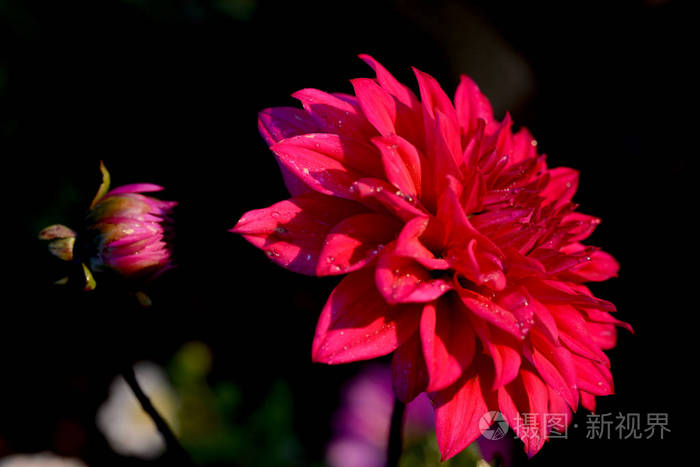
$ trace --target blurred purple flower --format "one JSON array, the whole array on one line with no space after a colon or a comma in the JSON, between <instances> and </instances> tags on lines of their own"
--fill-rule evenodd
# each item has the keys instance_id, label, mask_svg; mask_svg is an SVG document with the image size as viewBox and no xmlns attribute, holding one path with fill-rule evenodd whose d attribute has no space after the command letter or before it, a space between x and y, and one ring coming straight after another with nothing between
<instances>
[{"instance_id":1,"label":"blurred purple flower","mask_svg":"<svg viewBox=\"0 0 700 467\"><path fill-rule=\"evenodd\" d=\"M395 398L392 388L391 367L382 365L369 365L345 385L341 397L341 405L334 417L334 435L327 448L326 461L330 467L383 467L386 462L386 455L390 424ZM435 431L434 410L426 393L422 393L405 407L403 431L404 446L421 439ZM510 432L505 438L498 440L491 440L481 437L476 441L483 458L490 463L496 456L501 459L506 467L511 465L512 436Z\"/></svg>"}]
</instances>

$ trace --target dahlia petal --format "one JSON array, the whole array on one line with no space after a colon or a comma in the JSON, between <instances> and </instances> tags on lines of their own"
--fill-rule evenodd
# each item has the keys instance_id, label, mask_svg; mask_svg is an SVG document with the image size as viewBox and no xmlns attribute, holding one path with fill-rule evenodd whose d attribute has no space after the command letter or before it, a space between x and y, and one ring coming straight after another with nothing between
<instances>
[{"instance_id":1,"label":"dahlia petal","mask_svg":"<svg viewBox=\"0 0 700 467\"><path fill-rule=\"evenodd\" d=\"M479 421L488 411L478 374L463 376L459 381L448 388L431 394L435 410L435 419L437 443L441 454L441 461L445 461L462 451L482 434L479 425Z\"/></svg>"},{"instance_id":2,"label":"dahlia petal","mask_svg":"<svg viewBox=\"0 0 700 467\"><path fill-rule=\"evenodd\" d=\"M561 304L566 305L572 305L595 308L605 311L615 311L616 307L611 303L579 292L572 287L559 281L543 280L528 280L526 286L528 290L535 298L543 303L555 305Z\"/></svg>"},{"instance_id":3,"label":"dahlia petal","mask_svg":"<svg viewBox=\"0 0 700 467\"><path fill-rule=\"evenodd\" d=\"M576 170L564 167L550 169L548 172L550 176L549 184L540 194L549 202L553 202L558 205L568 202L570 202L578 187L579 174Z\"/></svg>"},{"instance_id":4,"label":"dahlia petal","mask_svg":"<svg viewBox=\"0 0 700 467\"><path fill-rule=\"evenodd\" d=\"M463 135L467 138L471 136L476 132L478 120L483 120L485 124L493 121L493 113L491 105L488 99L480 90L474 81L466 75L461 75L460 83L457 88L455 96L455 107L456 113Z\"/></svg>"},{"instance_id":5,"label":"dahlia petal","mask_svg":"<svg viewBox=\"0 0 700 467\"><path fill-rule=\"evenodd\" d=\"M243 215L231 232L241 234L244 238L257 247L264 250L270 259L281 266L296 272L309 275L316 274L318 259L325 239L330 229L344 218L367 211L361 204L337 198L329 197L315 193L311 193L279 202L267 208L250 211Z\"/></svg>"},{"instance_id":6,"label":"dahlia petal","mask_svg":"<svg viewBox=\"0 0 700 467\"><path fill-rule=\"evenodd\" d=\"M259 131L266 143L270 146L284 139L295 136L308 133L318 133L319 127L305 110L289 107L277 107L265 109L258 114L258 127ZM283 165L278 163L285 185L292 196L296 196L313 191L288 169Z\"/></svg>"},{"instance_id":7,"label":"dahlia petal","mask_svg":"<svg viewBox=\"0 0 700 467\"><path fill-rule=\"evenodd\" d=\"M412 258L425 267L434 270L444 270L449 268L449 263L445 260L441 258L436 258L432 252L421 243L420 238L428 227L430 220L428 217L415 217L407 222L404 226L396 241L394 255Z\"/></svg>"},{"instance_id":8,"label":"dahlia petal","mask_svg":"<svg viewBox=\"0 0 700 467\"><path fill-rule=\"evenodd\" d=\"M515 349L512 340L509 341L508 335L496 328L492 328L484 321L471 315L469 315L473 330L479 338L483 347L492 360L494 371L492 379L492 390L496 390L513 381L518 375L521 363L521 359L519 351Z\"/></svg>"},{"instance_id":9,"label":"dahlia petal","mask_svg":"<svg viewBox=\"0 0 700 467\"><path fill-rule=\"evenodd\" d=\"M164 188L161 186L149 183L135 183L137 184L132 184L121 186L107 192L104 196L104 198L120 194L132 193L136 193L153 192L162 191Z\"/></svg>"},{"instance_id":10,"label":"dahlia petal","mask_svg":"<svg viewBox=\"0 0 700 467\"><path fill-rule=\"evenodd\" d=\"M546 339L538 337L536 331L531 334L531 344L525 347L527 351L526 356L534 366L544 381L559 395L563 398L571 408L575 410L578 405L578 390L575 370L571 356L567 350L560 346L555 347Z\"/></svg>"},{"instance_id":11,"label":"dahlia petal","mask_svg":"<svg viewBox=\"0 0 700 467\"><path fill-rule=\"evenodd\" d=\"M316 362L335 364L374 358L389 354L409 339L417 331L421 307L414 305L393 306L386 303L376 290L374 283L373 270L360 270L347 275L332 292L322 312L318 322L312 348L312 360Z\"/></svg>"},{"instance_id":12,"label":"dahlia petal","mask_svg":"<svg viewBox=\"0 0 700 467\"><path fill-rule=\"evenodd\" d=\"M374 138L373 142L377 147L381 153L382 162L387 179L390 182L403 193L414 198L418 198L418 191L411 172L399 151L399 146L394 142L397 137L389 137L387 138ZM420 160L410 162L414 164L417 162L418 166L418 173L420 173ZM416 158L419 156L415 153Z\"/></svg>"},{"instance_id":13,"label":"dahlia petal","mask_svg":"<svg viewBox=\"0 0 700 467\"><path fill-rule=\"evenodd\" d=\"M388 180L396 185L400 189L411 195L420 196L422 191L422 157L415 146L403 138L397 135L390 135L381 137L373 138L372 142L377 146L382 153L382 160ZM399 170L404 169L410 177L410 181L403 181L404 176L401 172L401 183L404 187L397 185L398 181L393 179L395 176L393 170L395 170L394 165L398 165ZM385 162L384 158L390 159Z\"/></svg>"},{"instance_id":14,"label":"dahlia petal","mask_svg":"<svg viewBox=\"0 0 700 467\"><path fill-rule=\"evenodd\" d=\"M536 414L537 421L535 428L535 434L531 432L526 442L524 439L526 452L529 458L535 455L544 444L547 439L547 424L546 417L548 406L548 393L547 388L543 381L534 373L526 369L521 369L521 375L523 383L529 402L529 413Z\"/></svg>"},{"instance_id":15,"label":"dahlia petal","mask_svg":"<svg viewBox=\"0 0 700 467\"><path fill-rule=\"evenodd\" d=\"M381 64L369 55L365 54L360 54L359 58L369 65L375 72L380 85L400 102L409 107L412 107L417 100L415 94L407 87L395 79L392 74L387 71Z\"/></svg>"},{"instance_id":16,"label":"dahlia petal","mask_svg":"<svg viewBox=\"0 0 700 467\"><path fill-rule=\"evenodd\" d=\"M416 199L402 192L383 180L372 178L362 178L353 183L349 191L354 194L357 199L372 209L381 212L387 212L404 221L417 217L423 217L427 214L420 204L416 204Z\"/></svg>"},{"instance_id":17,"label":"dahlia petal","mask_svg":"<svg viewBox=\"0 0 700 467\"><path fill-rule=\"evenodd\" d=\"M319 152L305 148L284 140L271 147L279 162L314 191L323 194L349 199L354 199L355 195L350 188L353 183L363 176L359 173L350 169L341 162Z\"/></svg>"},{"instance_id":18,"label":"dahlia petal","mask_svg":"<svg viewBox=\"0 0 700 467\"><path fill-rule=\"evenodd\" d=\"M391 304L416 302L420 303L432 301L451 289L451 284L443 279L432 279L428 271L411 259L394 255L394 245L392 244L384 249L378 260L375 275L377 288L387 302Z\"/></svg>"},{"instance_id":19,"label":"dahlia petal","mask_svg":"<svg viewBox=\"0 0 700 467\"><path fill-rule=\"evenodd\" d=\"M442 133L448 148L453 151L453 155L461 157L461 141L456 112L451 101L439 84L432 76L417 69L413 68L414 73L418 82L422 102L425 113L426 125L426 129L432 126L428 120L438 120L438 111L445 116L442 119ZM429 133L427 137L426 146L432 147Z\"/></svg>"},{"instance_id":20,"label":"dahlia petal","mask_svg":"<svg viewBox=\"0 0 700 467\"><path fill-rule=\"evenodd\" d=\"M392 241L402 226L393 218L382 214L368 213L348 217L333 227L324 240L316 270L318 276L342 274L361 268L374 259L385 245Z\"/></svg>"},{"instance_id":21,"label":"dahlia petal","mask_svg":"<svg viewBox=\"0 0 700 467\"><path fill-rule=\"evenodd\" d=\"M383 177L384 171L379 151L372 145L351 137L334 134L318 133L310 133L289 138L281 141L279 145L289 149L293 147L304 148L335 160L341 163L348 168L366 176Z\"/></svg>"},{"instance_id":22,"label":"dahlia petal","mask_svg":"<svg viewBox=\"0 0 700 467\"><path fill-rule=\"evenodd\" d=\"M429 381L426 391L436 391L444 389L456 382L471 364L476 350L476 339L469 322L468 316L462 311L454 308L450 301L443 299L426 304L420 323L420 334Z\"/></svg>"},{"instance_id":23,"label":"dahlia petal","mask_svg":"<svg viewBox=\"0 0 700 467\"><path fill-rule=\"evenodd\" d=\"M522 328L521 324L514 314L481 295L467 289L460 289L459 292L461 300L468 309L478 317L509 333L519 339L524 339L526 335Z\"/></svg>"},{"instance_id":24,"label":"dahlia petal","mask_svg":"<svg viewBox=\"0 0 700 467\"><path fill-rule=\"evenodd\" d=\"M276 107L262 110L258 115L258 127L259 131L266 143L270 146L280 141L291 137L309 133L319 133L319 127L305 110L291 107Z\"/></svg>"},{"instance_id":25,"label":"dahlia petal","mask_svg":"<svg viewBox=\"0 0 700 467\"><path fill-rule=\"evenodd\" d=\"M397 398L406 404L411 401L421 393L425 391L428 381L428 377L421 343L420 334L416 332L394 352L392 362L392 385Z\"/></svg>"},{"instance_id":26,"label":"dahlia petal","mask_svg":"<svg viewBox=\"0 0 700 467\"><path fill-rule=\"evenodd\" d=\"M392 96L385 90L378 85L374 80L366 78L360 78L351 80L357 98L364 114L368 120L377 130L383 136L391 135L396 133L395 124L397 114L396 103Z\"/></svg>"},{"instance_id":27,"label":"dahlia petal","mask_svg":"<svg viewBox=\"0 0 700 467\"><path fill-rule=\"evenodd\" d=\"M515 164L522 161L532 160L534 161L539 159L537 156L537 142L527 128L521 127L519 131L513 135L512 139L511 162Z\"/></svg>"},{"instance_id":28,"label":"dahlia petal","mask_svg":"<svg viewBox=\"0 0 700 467\"><path fill-rule=\"evenodd\" d=\"M577 385L581 390L591 394L600 396L613 394L614 392L612 377L609 370L603 365L585 358L576 355L572 355L572 359L575 369L577 377Z\"/></svg>"},{"instance_id":29,"label":"dahlia petal","mask_svg":"<svg viewBox=\"0 0 700 467\"><path fill-rule=\"evenodd\" d=\"M555 319L557 323L559 338L562 343L573 352L586 358L603 362L609 365L609 359L600 349L591 336L585 321L577 310L573 306L564 305L551 307Z\"/></svg>"},{"instance_id":30,"label":"dahlia petal","mask_svg":"<svg viewBox=\"0 0 700 467\"><path fill-rule=\"evenodd\" d=\"M376 135L376 131L371 126L358 108L346 100L325 92L315 89L303 89L291 95L301 101L304 108L323 132L357 137L370 138Z\"/></svg>"},{"instance_id":31,"label":"dahlia petal","mask_svg":"<svg viewBox=\"0 0 700 467\"><path fill-rule=\"evenodd\" d=\"M583 262L566 273L566 277L576 281L586 282L591 281L604 281L617 276L619 269L619 264L611 255L603 251L597 250L590 254L587 261Z\"/></svg>"},{"instance_id":32,"label":"dahlia petal","mask_svg":"<svg viewBox=\"0 0 700 467\"><path fill-rule=\"evenodd\" d=\"M605 324L588 322L586 324L588 331L596 345L597 345L604 350L614 348L617 342L617 331L615 326L611 324Z\"/></svg>"},{"instance_id":33,"label":"dahlia petal","mask_svg":"<svg viewBox=\"0 0 700 467\"><path fill-rule=\"evenodd\" d=\"M612 316L607 312L589 308L582 308L581 310L586 314L589 322L613 324L617 326L622 327L626 329L630 332L634 333L632 326L625 322L618 320Z\"/></svg>"}]
</instances>

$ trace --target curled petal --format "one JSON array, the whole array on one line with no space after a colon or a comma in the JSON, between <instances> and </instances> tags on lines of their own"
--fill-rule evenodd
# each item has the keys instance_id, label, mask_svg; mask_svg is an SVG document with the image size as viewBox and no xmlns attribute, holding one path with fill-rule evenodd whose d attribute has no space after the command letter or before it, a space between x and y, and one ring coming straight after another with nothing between
<instances>
[{"instance_id":1,"label":"curled petal","mask_svg":"<svg viewBox=\"0 0 700 467\"><path fill-rule=\"evenodd\" d=\"M390 243L396 235L401 226L394 218L382 214L368 213L348 217L333 227L328 233L324 241L315 273L320 276L346 273L361 268L376 257L386 244Z\"/></svg>"},{"instance_id":2,"label":"curled petal","mask_svg":"<svg viewBox=\"0 0 700 467\"><path fill-rule=\"evenodd\" d=\"M442 279L433 279L425 268L411 259L394 255L394 245L385 248L378 261L375 274L377 288L387 302L393 304L415 302L428 302L437 298L452 288L450 283Z\"/></svg>"}]
</instances>

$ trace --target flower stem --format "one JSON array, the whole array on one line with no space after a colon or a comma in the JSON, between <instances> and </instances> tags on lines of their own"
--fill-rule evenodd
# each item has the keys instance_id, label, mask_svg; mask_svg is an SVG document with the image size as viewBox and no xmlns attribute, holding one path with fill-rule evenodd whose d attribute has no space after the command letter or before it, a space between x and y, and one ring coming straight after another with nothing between
<instances>
[{"instance_id":1,"label":"flower stem","mask_svg":"<svg viewBox=\"0 0 700 467\"><path fill-rule=\"evenodd\" d=\"M133 367L129 365L123 369L122 375L136 397L144 411L150 416L165 442L168 454L182 463L183 466L193 466L195 465L187 451L182 446L165 420L156 409L137 381Z\"/></svg>"},{"instance_id":2,"label":"flower stem","mask_svg":"<svg viewBox=\"0 0 700 467\"><path fill-rule=\"evenodd\" d=\"M398 466L402 454L403 446L402 433L405 404L397 398L395 398L394 408L392 413L388 443L387 458L387 466L390 467Z\"/></svg>"}]
</instances>

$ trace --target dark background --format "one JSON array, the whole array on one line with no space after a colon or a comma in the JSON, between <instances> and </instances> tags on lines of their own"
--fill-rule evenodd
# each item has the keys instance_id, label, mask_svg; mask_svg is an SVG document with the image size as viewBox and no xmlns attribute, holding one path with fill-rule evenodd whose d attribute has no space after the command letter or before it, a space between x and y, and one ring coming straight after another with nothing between
<instances>
[{"instance_id":1,"label":"dark background","mask_svg":"<svg viewBox=\"0 0 700 467\"><path fill-rule=\"evenodd\" d=\"M199 339L213 348L215 380L234 380L252 408L275 380L286 380L294 396L294 425L308 463L322 459L340 386L360 365L333 367L310 364L310 349L316 318L336 280L308 278L275 267L241 238L227 232L244 212L287 197L274 161L256 130L256 113L265 107L296 104L288 95L304 86L351 93L350 78L373 75L355 55L371 53L401 80L416 89L410 65L434 75L452 96L461 72L470 74L494 103L498 118L509 108L516 124L531 128L551 166L570 166L581 170L580 210L604 218L590 242L604 247L621 262L620 278L593 287L596 294L617 303L620 318L634 325L636 336L621 330L618 348L610 352L617 395L598 399L600 413L670 413L665 440L586 440L583 409L567 441L553 440L527 465L685 465L695 457L686 424L695 414L693 374L697 371L697 350L690 351L697 307L689 303L690 270L695 244L688 219L694 214L696 194L688 163L697 156L689 82L695 76L687 64L698 59L688 2L666 1L540 3L493 1L460 2L432 1L273 2L261 0L184 1L79 1L47 2L0 0L0 143L5 271L1 317L0 454L46 450L82 457L92 466L139 464L112 455L92 421L121 358L165 360L184 342ZM145 314L94 296L79 296L49 285L62 275L62 265L49 256L35 234L48 223L78 224L99 183L99 160L107 163L115 185L144 181L165 185L164 198L178 200L176 257L179 268L168 273L150 290L155 305ZM519 445L517 463L526 463Z\"/></svg>"}]
</instances>

